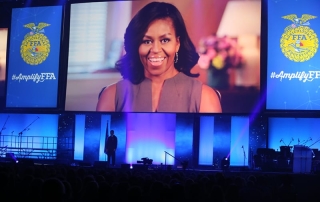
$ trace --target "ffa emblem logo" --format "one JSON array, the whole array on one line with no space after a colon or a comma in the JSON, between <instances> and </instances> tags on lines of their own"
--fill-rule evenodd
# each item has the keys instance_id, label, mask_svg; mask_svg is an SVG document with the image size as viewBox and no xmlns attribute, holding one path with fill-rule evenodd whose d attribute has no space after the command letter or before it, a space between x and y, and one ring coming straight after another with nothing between
<instances>
[{"instance_id":1,"label":"ffa emblem logo","mask_svg":"<svg viewBox=\"0 0 320 202\"><path fill-rule=\"evenodd\" d=\"M46 23L39 23L37 27L34 23L30 23L25 25L24 26L24 27L29 28L31 31L25 35L24 40L23 40L21 45L20 52L22 57L25 62L31 65L36 65L40 64L44 61L45 61L49 54L50 50L50 42L46 36L44 34L44 27L46 27L50 25Z\"/></svg>"},{"instance_id":2,"label":"ffa emblem logo","mask_svg":"<svg viewBox=\"0 0 320 202\"><path fill-rule=\"evenodd\" d=\"M316 16L309 15L304 13L300 19L294 14L290 14L292 15L288 15L281 17L292 21L292 24L286 27L284 32L282 35L280 42L280 46L283 53L287 58L295 62L304 62L310 59L314 56L317 51L318 47L318 39L316 33L310 28L310 24L309 20L316 18Z\"/></svg>"}]
</instances>

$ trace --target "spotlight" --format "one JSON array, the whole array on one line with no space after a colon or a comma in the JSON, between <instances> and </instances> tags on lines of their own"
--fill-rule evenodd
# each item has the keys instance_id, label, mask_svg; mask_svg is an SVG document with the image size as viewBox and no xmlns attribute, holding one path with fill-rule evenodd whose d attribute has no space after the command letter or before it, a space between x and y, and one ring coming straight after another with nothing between
<instances>
[{"instance_id":1,"label":"spotlight","mask_svg":"<svg viewBox=\"0 0 320 202\"><path fill-rule=\"evenodd\" d=\"M222 170L228 170L230 165L230 161L229 158L225 157L221 160L221 166Z\"/></svg>"}]
</instances>

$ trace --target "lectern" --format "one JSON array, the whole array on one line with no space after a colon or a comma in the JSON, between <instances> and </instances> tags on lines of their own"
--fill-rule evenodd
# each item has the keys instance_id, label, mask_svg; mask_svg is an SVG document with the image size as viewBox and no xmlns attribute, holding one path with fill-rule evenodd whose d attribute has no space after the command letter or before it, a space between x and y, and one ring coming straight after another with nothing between
<instances>
[{"instance_id":1,"label":"lectern","mask_svg":"<svg viewBox=\"0 0 320 202\"><path fill-rule=\"evenodd\" d=\"M294 145L294 149L293 153L294 157L293 162L293 172L296 173L307 173L311 172L312 158L312 152L310 148L306 146L302 145Z\"/></svg>"}]
</instances>

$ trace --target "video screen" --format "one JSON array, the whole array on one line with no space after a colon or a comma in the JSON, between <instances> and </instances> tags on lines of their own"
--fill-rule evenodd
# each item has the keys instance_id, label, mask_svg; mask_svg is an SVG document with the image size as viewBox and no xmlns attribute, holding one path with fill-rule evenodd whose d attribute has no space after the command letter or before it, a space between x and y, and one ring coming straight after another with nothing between
<instances>
[{"instance_id":1,"label":"video screen","mask_svg":"<svg viewBox=\"0 0 320 202\"><path fill-rule=\"evenodd\" d=\"M68 66L65 106L65 111L134 112L217 113L246 113L257 112L260 96L260 29L261 1L230 1L208 0L204 1L192 0L179 1L169 0L164 2L172 4L181 13L189 38L194 47L195 53L199 58L187 71L183 70L194 63L188 61L189 57L183 56L186 41L185 32L178 30L180 36L176 38L174 26L165 20L160 21L158 25L144 20L149 19L148 15L156 12L157 7L152 8L155 12L148 12L145 6L150 6L151 0L141 1L116 1L77 3L70 3L70 20ZM161 30L161 22L170 30L158 35L153 30ZM161 67L170 69L169 73L161 74ZM199 74L198 78L187 76L188 70L191 74ZM175 11L170 8L167 15L175 15ZM133 24L146 27L143 30L134 26L128 26ZM172 47L169 51L163 46L167 43ZM149 48L161 44L161 48ZM143 47L147 51L144 57ZM125 32L127 37L125 41Z\"/></svg>"},{"instance_id":2,"label":"video screen","mask_svg":"<svg viewBox=\"0 0 320 202\"><path fill-rule=\"evenodd\" d=\"M267 84L266 93L266 110L289 110L293 111L320 110L320 97L319 93L320 79L320 68L319 63L320 57L318 49L319 47L319 41L318 36L320 32L320 12L319 10L320 2L316 0L298 0L294 1L288 0L280 1L265 1L265 10L267 18L267 40L266 51L267 56L266 67L267 71L266 80Z\"/></svg>"},{"instance_id":3,"label":"video screen","mask_svg":"<svg viewBox=\"0 0 320 202\"><path fill-rule=\"evenodd\" d=\"M58 100L59 67L60 59L60 50L62 15L62 6L43 6L39 7L12 8L11 26L9 36L8 54L6 104L6 108L56 108Z\"/></svg>"},{"instance_id":4,"label":"video screen","mask_svg":"<svg viewBox=\"0 0 320 202\"><path fill-rule=\"evenodd\" d=\"M8 28L0 28L0 103L1 109L4 105L5 101L5 89L6 71L6 60L7 44Z\"/></svg>"}]
</instances>

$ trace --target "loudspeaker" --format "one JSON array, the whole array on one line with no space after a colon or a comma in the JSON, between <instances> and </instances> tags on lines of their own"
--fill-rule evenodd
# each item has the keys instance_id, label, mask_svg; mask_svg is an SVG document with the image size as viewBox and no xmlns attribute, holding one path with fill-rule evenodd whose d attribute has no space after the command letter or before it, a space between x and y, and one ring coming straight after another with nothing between
<instances>
[{"instance_id":1,"label":"loudspeaker","mask_svg":"<svg viewBox=\"0 0 320 202\"><path fill-rule=\"evenodd\" d=\"M70 165L70 164L69 160L65 159L57 159L54 161L54 165Z\"/></svg>"},{"instance_id":2,"label":"loudspeaker","mask_svg":"<svg viewBox=\"0 0 320 202\"><path fill-rule=\"evenodd\" d=\"M12 158L10 159L15 158L14 153L6 153L6 158Z\"/></svg>"},{"instance_id":3,"label":"loudspeaker","mask_svg":"<svg viewBox=\"0 0 320 202\"><path fill-rule=\"evenodd\" d=\"M16 163L18 162L16 157L15 157L14 153L6 153L6 155L5 159L7 162L11 162Z\"/></svg>"},{"instance_id":4,"label":"loudspeaker","mask_svg":"<svg viewBox=\"0 0 320 202\"><path fill-rule=\"evenodd\" d=\"M107 168L108 166L108 162L106 161L95 161L93 166L97 168Z\"/></svg>"},{"instance_id":5,"label":"loudspeaker","mask_svg":"<svg viewBox=\"0 0 320 202\"><path fill-rule=\"evenodd\" d=\"M121 164L121 169L124 170L130 170L130 164Z\"/></svg>"},{"instance_id":6,"label":"loudspeaker","mask_svg":"<svg viewBox=\"0 0 320 202\"><path fill-rule=\"evenodd\" d=\"M148 165L139 164L135 164L134 166L133 164L133 170L137 170L146 171L148 170Z\"/></svg>"},{"instance_id":7,"label":"loudspeaker","mask_svg":"<svg viewBox=\"0 0 320 202\"><path fill-rule=\"evenodd\" d=\"M6 159L9 160L15 160L16 159L14 153L6 153Z\"/></svg>"},{"instance_id":8,"label":"loudspeaker","mask_svg":"<svg viewBox=\"0 0 320 202\"><path fill-rule=\"evenodd\" d=\"M33 166L34 165L34 161L31 159L19 159L19 164L22 164L28 166Z\"/></svg>"},{"instance_id":9,"label":"loudspeaker","mask_svg":"<svg viewBox=\"0 0 320 202\"><path fill-rule=\"evenodd\" d=\"M92 166L91 163L87 162L79 162L79 166L84 167L91 167Z\"/></svg>"},{"instance_id":10,"label":"loudspeaker","mask_svg":"<svg viewBox=\"0 0 320 202\"><path fill-rule=\"evenodd\" d=\"M316 164L314 170L315 175L316 174L320 174L320 162Z\"/></svg>"}]
</instances>

